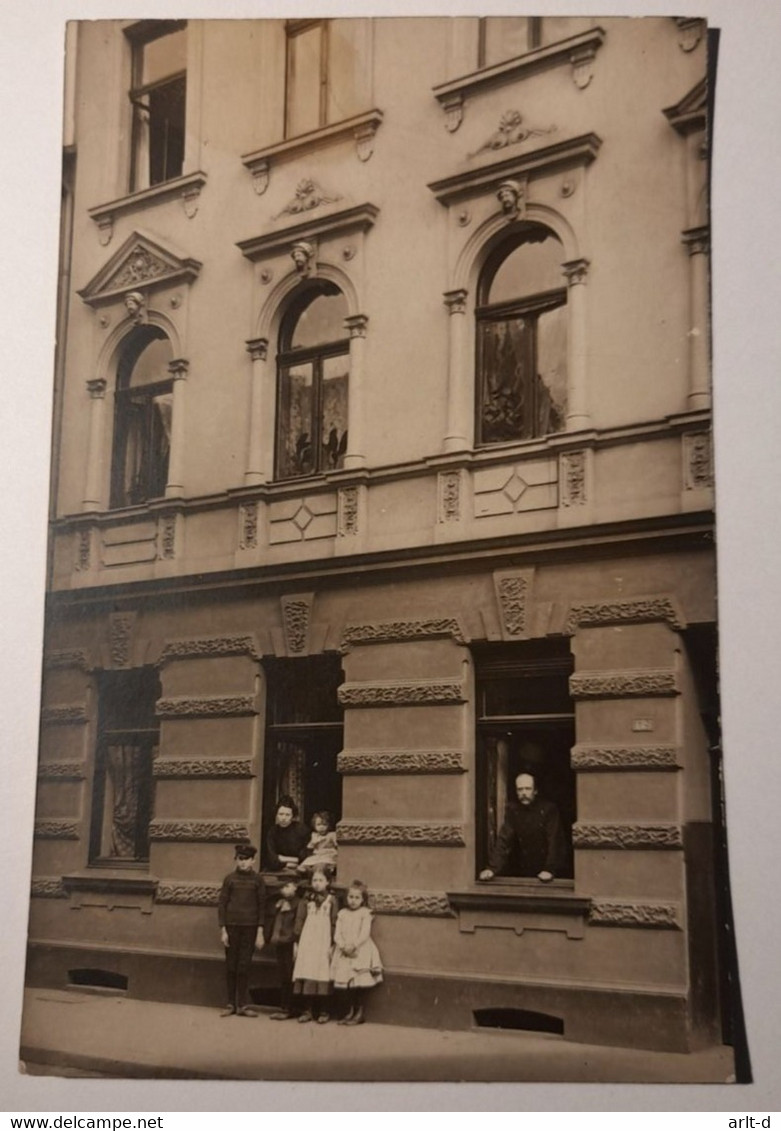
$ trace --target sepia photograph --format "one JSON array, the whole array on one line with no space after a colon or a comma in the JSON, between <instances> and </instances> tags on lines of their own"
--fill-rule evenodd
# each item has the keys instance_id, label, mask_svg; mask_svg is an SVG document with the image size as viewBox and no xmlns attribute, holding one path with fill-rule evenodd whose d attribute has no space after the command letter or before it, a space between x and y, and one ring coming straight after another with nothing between
<instances>
[{"instance_id":1,"label":"sepia photograph","mask_svg":"<svg viewBox=\"0 0 781 1131\"><path fill-rule=\"evenodd\" d=\"M62 164L51 408L50 498L34 826L20 829L33 851L19 1058L25 1075L168 1080L649 1084L749 1084L752 1080L730 880L728 800L723 759L711 356L711 162L720 36L704 16L547 15L319 15L272 18L88 18L63 21Z\"/></svg>"}]
</instances>

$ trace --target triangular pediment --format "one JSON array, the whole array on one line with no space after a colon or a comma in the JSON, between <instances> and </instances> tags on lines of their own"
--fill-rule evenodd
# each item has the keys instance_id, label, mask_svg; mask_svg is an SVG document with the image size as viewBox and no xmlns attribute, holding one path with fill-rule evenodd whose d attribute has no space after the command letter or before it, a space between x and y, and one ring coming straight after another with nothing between
<instances>
[{"instance_id":1,"label":"triangular pediment","mask_svg":"<svg viewBox=\"0 0 781 1131\"><path fill-rule=\"evenodd\" d=\"M679 132L685 134L697 129L704 129L706 121L708 93L707 80L703 78L676 104L664 110L665 115L672 126Z\"/></svg>"},{"instance_id":2,"label":"triangular pediment","mask_svg":"<svg viewBox=\"0 0 781 1131\"><path fill-rule=\"evenodd\" d=\"M183 255L169 244L165 244L136 229L84 288L77 292L87 304L94 305L113 300L131 290L145 290L162 285L184 281L192 281L199 273L201 263Z\"/></svg>"}]
</instances>

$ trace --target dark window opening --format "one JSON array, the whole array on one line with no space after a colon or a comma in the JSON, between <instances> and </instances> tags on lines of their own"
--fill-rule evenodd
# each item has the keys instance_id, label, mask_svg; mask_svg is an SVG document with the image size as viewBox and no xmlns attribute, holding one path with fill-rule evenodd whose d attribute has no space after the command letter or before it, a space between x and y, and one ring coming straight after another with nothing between
<instances>
[{"instance_id":1,"label":"dark window opening","mask_svg":"<svg viewBox=\"0 0 781 1131\"><path fill-rule=\"evenodd\" d=\"M68 981L69 985L127 991L129 982L128 977L114 972L95 968L76 968L68 971Z\"/></svg>"},{"instance_id":2,"label":"dark window opening","mask_svg":"<svg viewBox=\"0 0 781 1131\"><path fill-rule=\"evenodd\" d=\"M184 21L143 21L141 31L131 34L133 39L132 84L129 95L133 111L131 175L130 191L138 191L167 181L182 175L184 163L186 94L186 27Z\"/></svg>"},{"instance_id":3,"label":"dark window opening","mask_svg":"<svg viewBox=\"0 0 781 1131\"><path fill-rule=\"evenodd\" d=\"M320 283L306 288L293 304L283 320L280 333L278 372L276 459L276 478L285 479L313 475L343 467L347 445L349 362L349 339L345 335L344 320L348 312L345 296L332 284Z\"/></svg>"},{"instance_id":4,"label":"dark window opening","mask_svg":"<svg viewBox=\"0 0 781 1131\"><path fill-rule=\"evenodd\" d=\"M532 641L514 645L479 648L475 653L478 710L477 739L478 770L476 796L477 874L489 866L498 877L533 878L541 871L552 871L555 879L573 878L571 829L576 818L575 777L571 767L571 749L575 741L574 710L567 683L574 666L567 641ZM536 795L532 809L525 807L516 792L520 774L533 778ZM528 829L533 808L540 815L540 824Z\"/></svg>"},{"instance_id":5,"label":"dark window opening","mask_svg":"<svg viewBox=\"0 0 781 1131\"><path fill-rule=\"evenodd\" d=\"M478 287L477 327L476 444L483 445L541 437L564 430L567 406L567 290L562 285L563 248L552 232L539 225L525 225L509 242L505 241L487 259Z\"/></svg>"},{"instance_id":6,"label":"dark window opening","mask_svg":"<svg viewBox=\"0 0 781 1131\"><path fill-rule=\"evenodd\" d=\"M298 819L308 828L313 813L325 810L330 814L334 827L342 815L342 779L337 770L337 756L343 745L342 709L338 702L337 690L343 680L339 656L323 656L267 661L267 718L264 772L262 842L266 846L268 834L274 825L278 802L281 797L291 797L298 809Z\"/></svg>"},{"instance_id":7,"label":"dark window opening","mask_svg":"<svg viewBox=\"0 0 781 1131\"><path fill-rule=\"evenodd\" d=\"M140 668L131 670L102 673L99 682L99 720L90 841L90 861L114 865L141 863L149 860L149 828L153 805L153 762L159 742L159 728L155 713L156 702L160 695L159 678L154 668Z\"/></svg>"},{"instance_id":8,"label":"dark window opening","mask_svg":"<svg viewBox=\"0 0 781 1131\"><path fill-rule=\"evenodd\" d=\"M134 329L126 340L119 360L115 397L115 416L110 507L115 508L140 504L164 495L168 476L173 400L173 383L168 369L173 356L170 342L161 329L153 326L142 326Z\"/></svg>"},{"instance_id":9,"label":"dark window opening","mask_svg":"<svg viewBox=\"0 0 781 1131\"><path fill-rule=\"evenodd\" d=\"M489 1007L474 1010L473 1015L477 1026L514 1030L522 1030L563 1035L564 1031L564 1020L555 1016L539 1012L508 1007Z\"/></svg>"}]
</instances>

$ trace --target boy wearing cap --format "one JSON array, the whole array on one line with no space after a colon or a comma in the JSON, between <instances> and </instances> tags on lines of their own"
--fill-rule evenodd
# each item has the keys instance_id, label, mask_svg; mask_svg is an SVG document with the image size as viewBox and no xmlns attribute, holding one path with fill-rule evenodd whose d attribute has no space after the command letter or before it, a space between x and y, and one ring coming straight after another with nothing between
<instances>
[{"instance_id":1,"label":"boy wearing cap","mask_svg":"<svg viewBox=\"0 0 781 1131\"><path fill-rule=\"evenodd\" d=\"M221 941L226 950L228 1003L221 1015L257 1016L257 1012L247 1004L250 966L256 944L258 932L264 918L265 892L263 880L252 868L257 849L249 844L237 844L235 848L235 870L227 875L223 881L218 904L218 912Z\"/></svg>"}]
</instances>

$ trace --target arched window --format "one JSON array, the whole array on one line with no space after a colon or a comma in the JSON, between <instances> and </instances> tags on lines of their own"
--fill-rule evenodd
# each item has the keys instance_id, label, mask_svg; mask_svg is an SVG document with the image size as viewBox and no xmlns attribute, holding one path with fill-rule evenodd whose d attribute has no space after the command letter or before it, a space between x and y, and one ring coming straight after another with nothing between
<instances>
[{"instance_id":1,"label":"arched window","mask_svg":"<svg viewBox=\"0 0 781 1131\"><path fill-rule=\"evenodd\" d=\"M173 394L173 383L168 366L173 358L171 343L159 327L143 326L133 330L126 340L121 353L117 372L111 500L113 508L139 504L164 495L168 474Z\"/></svg>"},{"instance_id":2,"label":"arched window","mask_svg":"<svg viewBox=\"0 0 781 1131\"><path fill-rule=\"evenodd\" d=\"M311 475L342 467L347 444L349 356L349 340L343 322L349 310L344 295L331 283L318 283L306 289L293 304L283 319L279 339L275 478L285 479Z\"/></svg>"},{"instance_id":3,"label":"arched window","mask_svg":"<svg viewBox=\"0 0 781 1131\"><path fill-rule=\"evenodd\" d=\"M543 226L529 224L490 254L480 277L477 299L477 373L476 442L477 446L538 437L563 430L567 406L567 320L566 313L567 291L562 278L563 247L555 235Z\"/></svg>"}]
</instances>

